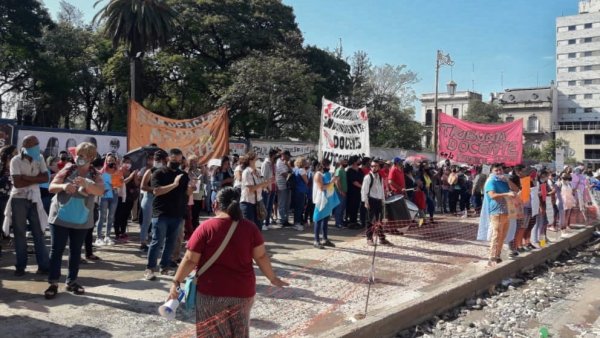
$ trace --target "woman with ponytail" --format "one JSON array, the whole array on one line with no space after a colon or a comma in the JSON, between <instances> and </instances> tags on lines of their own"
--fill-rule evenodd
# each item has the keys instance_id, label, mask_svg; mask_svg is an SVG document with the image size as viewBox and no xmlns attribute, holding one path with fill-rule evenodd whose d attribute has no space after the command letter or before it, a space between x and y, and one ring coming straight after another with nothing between
<instances>
[{"instance_id":1,"label":"woman with ponytail","mask_svg":"<svg viewBox=\"0 0 600 338\"><path fill-rule=\"evenodd\" d=\"M212 206L216 216L201 223L195 230L187 244L187 251L173 279L168 299L177 299L179 289L188 273L200 269L217 251L228 235L230 228L235 227L229 241L215 261L197 280L196 309L196 337L249 337L250 312L256 291L256 279L253 266L253 260L273 286L281 287L289 285L277 277L273 271L270 260L266 252L263 238L257 226L243 217L240 205L240 194L232 187L225 187L218 192ZM224 313L228 314L217 321L213 320Z\"/></svg>"}]
</instances>

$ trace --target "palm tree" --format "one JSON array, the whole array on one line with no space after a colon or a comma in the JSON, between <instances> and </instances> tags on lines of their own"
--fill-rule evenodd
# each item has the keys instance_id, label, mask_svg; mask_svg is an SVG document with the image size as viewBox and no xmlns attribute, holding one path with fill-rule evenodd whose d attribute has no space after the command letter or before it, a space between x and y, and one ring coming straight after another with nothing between
<instances>
[{"instance_id":1,"label":"palm tree","mask_svg":"<svg viewBox=\"0 0 600 338\"><path fill-rule=\"evenodd\" d=\"M141 57L148 48L154 49L165 45L171 35L175 24L177 14L164 0L107 0L109 1L94 17L93 22L103 23L103 33L112 40L115 47L122 43L126 46L130 63L130 98L138 102L142 101L140 81L141 71ZM95 7L106 0L99 0L93 5Z\"/></svg>"}]
</instances>

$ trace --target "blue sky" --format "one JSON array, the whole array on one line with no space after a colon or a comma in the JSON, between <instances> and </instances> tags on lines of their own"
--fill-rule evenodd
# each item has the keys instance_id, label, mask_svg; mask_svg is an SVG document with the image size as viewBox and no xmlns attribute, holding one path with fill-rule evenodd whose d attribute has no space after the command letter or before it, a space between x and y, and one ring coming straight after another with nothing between
<instances>
[{"instance_id":1,"label":"blue sky","mask_svg":"<svg viewBox=\"0 0 600 338\"><path fill-rule=\"evenodd\" d=\"M293 7L297 22L304 36L305 43L333 50L342 38L344 54L348 56L359 50L367 52L373 65L403 65L417 73L420 81L413 87L417 95L434 90L435 50L440 49L450 54L455 63L452 72L454 81L458 83L458 90L474 90L483 94L484 100L489 100L489 93L510 88L548 85L555 77L555 23L558 16L577 14L578 0L430 0L283 0L284 3ZM82 10L87 20L91 20L95 12L92 0L73 2ZM444 67L440 72L440 91L445 91L445 84L451 79L450 67ZM56 16L60 0L43 0L51 13Z\"/></svg>"}]
</instances>

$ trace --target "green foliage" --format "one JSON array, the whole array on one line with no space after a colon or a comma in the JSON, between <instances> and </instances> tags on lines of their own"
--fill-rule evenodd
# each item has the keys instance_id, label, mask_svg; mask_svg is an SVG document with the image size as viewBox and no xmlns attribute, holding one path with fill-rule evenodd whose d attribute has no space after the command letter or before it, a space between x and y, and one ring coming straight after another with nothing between
<instances>
[{"instance_id":1,"label":"green foliage","mask_svg":"<svg viewBox=\"0 0 600 338\"><path fill-rule=\"evenodd\" d=\"M499 114L502 109L499 105L492 103L487 103L479 101L472 101L469 103L469 107L463 118L464 120L482 124L491 123L500 123L501 121Z\"/></svg>"},{"instance_id":2,"label":"green foliage","mask_svg":"<svg viewBox=\"0 0 600 338\"><path fill-rule=\"evenodd\" d=\"M523 159L531 160L536 161L542 161L543 155L543 151L536 147L526 147L523 151Z\"/></svg>"}]
</instances>

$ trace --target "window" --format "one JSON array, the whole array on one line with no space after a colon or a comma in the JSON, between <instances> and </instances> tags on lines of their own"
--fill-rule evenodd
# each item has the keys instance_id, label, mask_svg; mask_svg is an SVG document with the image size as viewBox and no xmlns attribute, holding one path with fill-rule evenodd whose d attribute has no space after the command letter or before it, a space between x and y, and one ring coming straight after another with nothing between
<instances>
[{"instance_id":1,"label":"window","mask_svg":"<svg viewBox=\"0 0 600 338\"><path fill-rule=\"evenodd\" d=\"M570 25L572 26L568 26L568 30L571 31L572 31L576 30L576 26L574 25Z\"/></svg>"},{"instance_id":2,"label":"window","mask_svg":"<svg viewBox=\"0 0 600 338\"><path fill-rule=\"evenodd\" d=\"M586 146L587 145L600 145L600 134L586 134L584 137Z\"/></svg>"},{"instance_id":3,"label":"window","mask_svg":"<svg viewBox=\"0 0 600 338\"><path fill-rule=\"evenodd\" d=\"M592 42L592 38L591 37L587 37L583 39L583 43L588 43Z\"/></svg>"},{"instance_id":4,"label":"window","mask_svg":"<svg viewBox=\"0 0 600 338\"><path fill-rule=\"evenodd\" d=\"M512 122L514 121L514 117L512 116L508 116L507 118L506 116L505 122Z\"/></svg>"},{"instance_id":5,"label":"window","mask_svg":"<svg viewBox=\"0 0 600 338\"><path fill-rule=\"evenodd\" d=\"M576 81L572 80L573 81L568 81L568 86L576 86Z\"/></svg>"},{"instance_id":6,"label":"window","mask_svg":"<svg viewBox=\"0 0 600 338\"><path fill-rule=\"evenodd\" d=\"M538 132L538 128L539 124L538 118L534 115L528 118L527 129L527 131L532 132Z\"/></svg>"},{"instance_id":7,"label":"window","mask_svg":"<svg viewBox=\"0 0 600 338\"><path fill-rule=\"evenodd\" d=\"M593 108L584 108L584 113L593 113Z\"/></svg>"},{"instance_id":8,"label":"window","mask_svg":"<svg viewBox=\"0 0 600 338\"><path fill-rule=\"evenodd\" d=\"M576 72L576 67L568 67L568 72Z\"/></svg>"},{"instance_id":9,"label":"window","mask_svg":"<svg viewBox=\"0 0 600 338\"><path fill-rule=\"evenodd\" d=\"M592 55L592 51L585 51L583 54L584 57L591 57Z\"/></svg>"},{"instance_id":10,"label":"window","mask_svg":"<svg viewBox=\"0 0 600 338\"><path fill-rule=\"evenodd\" d=\"M585 149L585 159L600 159L600 149Z\"/></svg>"},{"instance_id":11,"label":"window","mask_svg":"<svg viewBox=\"0 0 600 338\"><path fill-rule=\"evenodd\" d=\"M427 133L426 136L426 141L425 139L426 146L428 149L431 145L432 141L432 137L431 133Z\"/></svg>"},{"instance_id":12,"label":"window","mask_svg":"<svg viewBox=\"0 0 600 338\"><path fill-rule=\"evenodd\" d=\"M425 124L426 126L430 126L433 125L433 118L432 109L427 109L425 117Z\"/></svg>"},{"instance_id":13,"label":"window","mask_svg":"<svg viewBox=\"0 0 600 338\"><path fill-rule=\"evenodd\" d=\"M457 108L453 108L452 110L452 114L454 118L458 118L459 116L459 109Z\"/></svg>"},{"instance_id":14,"label":"window","mask_svg":"<svg viewBox=\"0 0 600 338\"><path fill-rule=\"evenodd\" d=\"M584 94L584 99L591 99L593 98L593 94Z\"/></svg>"},{"instance_id":15,"label":"window","mask_svg":"<svg viewBox=\"0 0 600 338\"><path fill-rule=\"evenodd\" d=\"M590 71L592 70L592 66L591 65L587 65L582 67L582 71Z\"/></svg>"},{"instance_id":16,"label":"window","mask_svg":"<svg viewBox=\"0 0 600 338\"><path fill-rule=\"evenodd\" d=\"M577 95L573 94L569 95L568 94L568 99L572 99L570 100L576 99Z\"/></svg>"},{"instance_id":17,"label":"window","mask_svg":"<svg viewBox=\"0 0 600 338\"><path fill-rule=\"evenodd\" d=\"M568 113L571 114L576 114L577 110L576 108L568 108Z\"/></svg>"},{"instance_id":18,"label":"window","mask_svg":"<svg viewBox=\"0 0 600 338\"><path fill-rule=\"evenodd\" d=\"M576 58L576 53L568 53L568 58L571 59Z\"/></svg>"},{"instance_id":19,"label":"window","mask_svg":"<svg viewBox=\"0 0 600 338\"><path fill-rule=\"evenodd\" d=\"M569 41L568 39L568 44L571 45L576 44L576 40L574 39L570 39Z\"/></svg>"},{"instance_id":20,"label":"window","mask_svg":"<svg viewBox=\"0 0 600 338\"><path fill-rule=\"evenodd\" d=\"M586 85L590 85L594 82L590 79L585 79L587 80L584 80L583 84Z\"/></svg>"},{"instance_id":21,"label":"window","mask_svg":"<svg viewBox=\"0 0 600 338\"><path fill-rule=\"evenodd\" d=\"M584 24L584 29L591 29L593 25L592 23L588 23Z\"/></svg>"}]
</instances>

